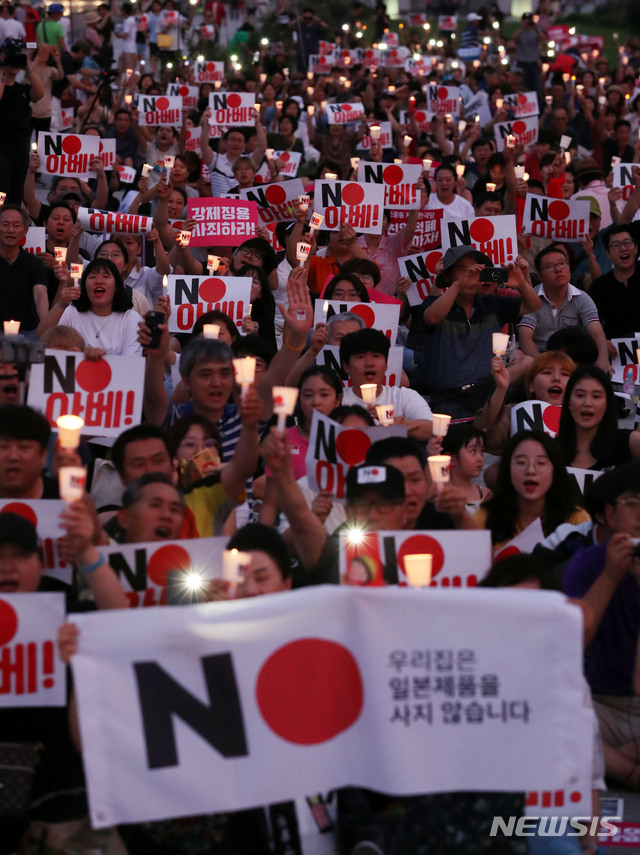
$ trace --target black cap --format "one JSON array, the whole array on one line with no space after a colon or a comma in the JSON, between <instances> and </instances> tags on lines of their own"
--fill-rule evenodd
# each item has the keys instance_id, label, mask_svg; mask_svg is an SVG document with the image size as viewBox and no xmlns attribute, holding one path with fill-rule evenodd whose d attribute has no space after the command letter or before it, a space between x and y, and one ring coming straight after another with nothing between
<instances>
[{"instance_id":1,"label":"black cap","mask_svg":"<svg viewBox=\"0 0 640 855\"><path fill-rule=\"evenodd\" d=\"M361 493L375 491L385 498L394 501L402 502L405 498L405 482L403 474L393 466L385 465L371 465L363 464L350 469L347 475L346 484L346 499L347 503L355 501Z\"/></svg>"},{"instance_id":2,"label":"black cap","mask_svg":"<svg viewBox=\"0 0 640 855\"><path fill-rule=\"evenodd\" d=\"M25 518L15 513L0 513L0 543L10 542L18 544L26 548L31 552L37 552L39 548L37 533L35 528L31 522Z\"/></svg>"},{"instance_id":3,"label":"black cap","mask_svg":"<svg viewBox=\"0 0 640 855\"><path fill-rule=\"evenodd\" d=\"M460 245L455 247L451 247L444 253L442 270L436 278L435 285L439 288L446 287L451 284L449 280L449 272L457 262L468 255L473 255L478 263L490 267L494 266L492 261L489 257L472 246L466 245Z\"/></svg>"}]
</instances>

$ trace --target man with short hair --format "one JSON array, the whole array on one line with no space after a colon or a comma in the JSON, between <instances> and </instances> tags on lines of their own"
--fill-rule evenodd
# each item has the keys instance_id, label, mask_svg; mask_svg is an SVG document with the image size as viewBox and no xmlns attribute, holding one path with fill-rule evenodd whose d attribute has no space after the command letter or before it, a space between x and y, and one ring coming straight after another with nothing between
<instances>
[{"instance_id":1,"label":"man with short hair","mask_svg":"<svg viewBox=\"0 0 640 855\"><path fill-rule=\"evenodd\" d=\"M327 345L339 345L344 337L348 334L363 329L366 325L362 317L352 312L343 312L332 315L327 322Z\"/></svg>"},{"instance_id":2,"label":"man with short hair","mask_svg":"<svg viewBox=\"0 0 640 855\"><path fill-rule=\"evenodd\" d=\"M607 340L631 337L637 332L640 315L640 270L638 266L638 249L635 224L612 226L603 236L604 245L611 263L611 270L593 281L589 294L596 306Z\"/></svg>"},{"instance_id":3,"label":"man with short hair","mask_svg":"<svg viewBox=\"0 0 640 855\"><path fill-rule=\"evenodd\" d=\"M221 196L226 193L237 183L233 170L233 165L238 158L244 154L247 146L245 132L240 128L231 128L224 133L220 142L221 148L218 152L214 152L210 144L210 128L211 110L207 108L201 120L201 146L203 163L209 167L211 178L211 195L215 197ZM257 148L249 155L257 169L261 165L267 146L267 139L265 129L257 115L255 124L257 135Z\"/></svg>"},{"instance_id":4,"label":"man with short hair","mask_svg":"<svg viewBox=\"0 0 640 855\"><path fill-rule=\"evenodd\" d=\"M0 319L5 320L16 320L21 322L20 333L32 333L29 337L35 339L38 322L48 314L49 306L47 292L47 271L42 261L24 250L21 245L26 235L28 227L28 216L19 206L7 204L0 209Z\"/></svg>"},{"instance_id":5,"label":"man with short hair","mask_svg":"<svg viewBox=\"0 0 640 855\"><path fill-rule=\"evenodd\" d=\"M6 405L0 406L0 499L46 499L59 497L57 481L43 474L51 429L47 420L44 416L26 405Z\"/></svg>"},{"instance_id":6,"label":"man with short hair","mask_svg":"<svg viewBox=\"0 0 640 855\"><path fill-rule=\"evenodd\" d=\"M57 3L52 3L49 7L45 18L40 22L36 28L36 37L39 42L44 42L50 45L57 47L61 52L66 51L66 47L64 30L60 22L64 12L63 4Z\"/></svg>"}]
</instances>

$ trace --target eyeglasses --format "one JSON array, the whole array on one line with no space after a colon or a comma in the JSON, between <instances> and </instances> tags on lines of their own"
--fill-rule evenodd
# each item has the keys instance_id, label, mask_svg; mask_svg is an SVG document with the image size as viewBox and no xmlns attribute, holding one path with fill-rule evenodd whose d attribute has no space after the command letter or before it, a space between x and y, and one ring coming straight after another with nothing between
<instances>
[{"instance_id":1,"label":"eyeglasses","mask_svg":"<svg viewBox=\"0 0 640 855\"><path fill-rule=\"evenodd\" d=\"M619 503L624 505L631 510L637 513L640 508L640 499L636 498L630 498L628 499L618 499Z\"/></svg>"},{"instance_id":2,"label":"eyeglasses","mask_svg":"<svg viewBox=\"0 0 640 855\"><path fill-rule=\"evenodd\" d=\"M631 239L624 239L626 240L610 242L609 247L610 250L628 249L636 245Z\"/></svg>"},{"instance_id":3,"label":"eyeglasses","mask_svg":"<svg viewBox=\"0 0 640 855\"><path fill-rule=\"evenodd\" d=\"M554 264L546 264L540 268L541 272L545 272L556 271L563 269L569 266L569 262L565 259Z\"/></svg>"},{"instance_id":4,"label":"eyeglasses","mask_svg":"<svg viewBox=\"0 0 640 855\"><path fill-rule=\"evenodd\" d=\"M511 461L512 467L521 471L525 471L531 467L536 471L541 472L548 470L551 466L551 461L547 458L540 458L533 460L525 458L516 458Z\"/></svg>"}]
</instances>

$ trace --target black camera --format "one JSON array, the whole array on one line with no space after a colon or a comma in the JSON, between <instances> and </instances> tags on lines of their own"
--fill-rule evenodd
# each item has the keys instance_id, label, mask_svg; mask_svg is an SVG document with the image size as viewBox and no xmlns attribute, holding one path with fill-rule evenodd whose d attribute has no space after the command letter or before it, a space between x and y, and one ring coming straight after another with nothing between
<instances>
[{"instance_id":1,"label":"black camera","mask_svg":"<svg viewBox=\"0 0 640 855\"><path fill-rule=\"evenodd\" d=\"M632 542L634 546L633 553L634 556L640 558L640 538L631 538Z\"/></svg>"},{"instance_id":2,"label":"black camera","mask_svg":"<svg viewBox=\"0 0 640 855\"><path fill-rule=\"evenodd\" d=\"M503 268L485 268L480 271L479 280L480 282L497 283L506 283L508 280L509 273L507 269Z\"/></svg>"},{"instance_id":3,"label":"black camera","mask_svg":"<svg viewBox=\"0 0 640 855\"><path fill-rule=\"evenodd\" d=\"M0 46L0 66L5 66L13 69L22 70L26 69L27 65L26 45L24 41L20 39L6 39Z\"/></svg>"}]
</instances>

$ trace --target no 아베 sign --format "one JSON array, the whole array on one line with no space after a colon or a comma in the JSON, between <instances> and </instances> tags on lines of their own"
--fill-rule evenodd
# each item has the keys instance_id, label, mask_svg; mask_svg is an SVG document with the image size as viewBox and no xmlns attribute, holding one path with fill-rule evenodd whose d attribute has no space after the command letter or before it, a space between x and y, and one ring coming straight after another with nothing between
<instances>
[{"instance_id":1,"label":"no \uc544\ubca0 sign","mask_svg":"<svg viewBox=\"0 0 640 855\"><path fill-rule=\"evenodd\" d=\"M211 124L229 127L246 127L255 125L255 107L256 99L253 93L240 93L212 92L209 96L209 107L211 111Z\"/></svg>"},{"instance_id":2,"label":"no \uc544\ubca0 sign","mask_svg":"<svg viewBox=\"0 0 640 855\"><path fill-rule=\"evenodd\" d=\"M441 230L443 252L452 247L463 245L472 246L489 257L495 266L504 266L514 262L518 253L515 215L504 215L493 217L480 217L467 220L456 220L444 221Z\"/></svg>"},{"instance_id":3,"label":"no \uc544\ubca0 sign","mask_svg":"<svg viewBox=\"0 0 640 855\"><path fill-rule=\"evenodd\" d=\"M252 280L247 277L207 277L169 276L169 290L174 308L169 321L170 332L190 332L196 320L207 312L215 309L223 312L233 319L237 326L241 326L243 317L248 314Z\"/></svg>"},{"instance_id":4,"label":"no \uc544\ubca0 sign","mask_svg":"<svg viewBox=\"0 0 640 855\"><path fill-rule=\"evenodd\" d=\"M41 170L44 174L73 176L84 180L96 176L90 170L91 161L100 154L100 137L89 135L38 133L38 153L41 165Z\"/></svg>"},{"instance_id":5,"label":"no \uc544\ubca0 sign","mask_svg":"<svg viewBox=\"0 0 640 855\"><path fill-rule=\"evenodd\" d=\"M182 96L151 96L141 95L138 100L138 121L140 126L164 126L179 127L181 123L182 103Z\"/></svg>"},{"instance_id":6,"label":"no \uc544\ubca0 sign","mask_svg":"<svg viewBox=\"0 0 640 855\"><path fill-rule=\"evenodd\" d=\"M525 198L525 204L522 223L524 233L565 242L582 240L587 236L589 225L590 204L588 200L560 200L528 193Z\"/></svg>"},{"instance_id":7,"label":"no \uc544\ubca0 sign","mask_svg":"<svg viewBox=\"0 0 640 855\"><path fill-rule=\"evenodd\" d=\"M384 186L340 181L315 181L314 211L323 214L325 218L320 228L326 230L338 230L344 224L351 225L357 232L381 235L385 193Z\"/></svg>"},{"instance_id":8,"label":"no \uc544\ubca0 sign","mask_svg":"<svg viewBox=\"0 0 640 855\"><path fill-rule=\"evenodd\" d=\"M385 193L384 204L386 208L405 210L414 210L420 207L420 193L417 184L423 172L421 164L382 164L360 161L358 168L358 182L372 183L384 186Z\"/></svg>"}]
</instances>

